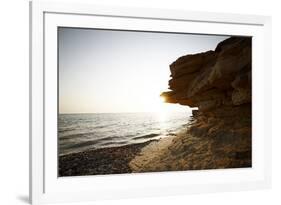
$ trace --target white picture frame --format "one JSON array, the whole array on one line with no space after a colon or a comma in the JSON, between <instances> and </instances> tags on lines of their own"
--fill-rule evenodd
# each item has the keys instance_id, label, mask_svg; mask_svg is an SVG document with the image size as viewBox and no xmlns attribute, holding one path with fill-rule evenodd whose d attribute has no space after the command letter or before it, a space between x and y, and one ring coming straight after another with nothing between
<instances>
[{"instance_id":1,"label":"white picture frame","mask_svg":"<svg viewBox=\"0 0 281 205\"><path fill-rule=\"evenodd\" d=\"M88 4L58 3L37 1L30 3L30 125L30 203L39 204L54 202L67 202L134 197L155 196L227 191L235 191L266 188L271 187L271 18L264 16L229 14L172 10L105 7ZM57 30L59 26L138 30L179 32L253 36L253 153L253 167L245 169L190 171L158 173L130 174L103 176L93 176L57 178L57 131L55 126L57 121L56 74L57 58Z\"/></svg>"}]
</instances>

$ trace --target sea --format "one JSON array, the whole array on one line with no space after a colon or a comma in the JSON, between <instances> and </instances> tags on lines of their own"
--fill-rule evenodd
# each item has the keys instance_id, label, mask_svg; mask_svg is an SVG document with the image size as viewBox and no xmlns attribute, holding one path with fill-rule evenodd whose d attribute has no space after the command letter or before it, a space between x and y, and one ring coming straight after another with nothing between
<instances>
[{"instance_id":1,"label":"sea","mask_svg":"<svg viewBox=\"0 0 281 205\"><path fill-rule=\"evenodd\" d=\"M162 138L175 135L180 130L185 129L191 117L191 112L152 113L150 113L107 113L59 114L58 126L59 152L59 156L83 151L108 147L114 147L145 142L150 140Z\"/></svg>"}]
</instances>

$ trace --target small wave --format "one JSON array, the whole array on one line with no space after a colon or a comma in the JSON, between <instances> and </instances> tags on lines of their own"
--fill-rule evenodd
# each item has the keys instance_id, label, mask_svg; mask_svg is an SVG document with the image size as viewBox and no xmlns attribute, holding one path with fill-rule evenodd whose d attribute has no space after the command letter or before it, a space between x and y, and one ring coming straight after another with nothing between
<instances>
[{"instance_id":1,"label":"small wave","mask_svg":"<svg viewBox=\"0 0 281 205\"><path fill-rule=\"evenodd\" d=\"M135 140L144 139L146 139L151 138L159 136L159 134L152 133L152 134L145 135L132 138Z\"/></svg>"},{"instance_id":2,"label":"small wave","mask_svg":"<svg viewBox=\"0 0 281 205\"><path fill-rule=\"evenodd\" d=\"M74 134L63 136L60 137L60 140L65 140L79 138L84 137L90 135L96 134L96 132L87 132L83 133L80 133Z\"/></svg>"},{"instance_id":3,"label":"small wave","mask_svg":"<svg viewBox=\"0 0 281 205\"><path fill-rule=\"evenodd\" d=\"M98 125L100 126L96 126L90 127L93 129L101 129L107 127L107 125Z\"/></svg>"},{"instance_id":4,"label":"small wave","mask_svg":"<svg viewBox=\"0 0 281 205\"><path fill-rule=\"evenodd\" d=\"M103 141L108 141L112 140L113 142L113 140L123 138L119 136L108 136L110 137L106 137L99 139Z\"/></svg>"},{"instance_id":5,"label":"small wave","mask_svg":"<svg viewBox=\"0 0 281 205\"><path fill-rule=\"evenodd\" d=\"M60 133L71 131L76 130L76 128L62 128L59 130L59 134Z\"/></svg>"},{"instance_id":6,"label":"small wave","mask_svg":"<svg viewBox=\"0 0 281 205\"><path fill-rule=\"evenodd\" d=\"M101 146L105 146L112 145L110 146L120 145L124 145L129 143L127 142L122 141L120 142L107 142L101 143Z\"/></svg>"},{"instance_id":7,"label":"small wave","mask_svg":"<svg viewBox=\"0 0 281 205\"><path fill-rule=\"evenodd\" d=\"M89 146L95 145L99 143L99 140L93 140L91 141L79 142L79 143L64 145L66 146L62 146L62 148L67 149L79 148Z\"/></svg>"},{"instance_id":8,"label":"small wave","mask_svg":"<svg viewBox=\"0 0 281 205\"><path fill-rule=\"evenodd\" d=\"M100 129L107 128L118 125L117 123L108 123L110 124L98 125L90 127L93 129Z\"/></svg>"}]
</instances>

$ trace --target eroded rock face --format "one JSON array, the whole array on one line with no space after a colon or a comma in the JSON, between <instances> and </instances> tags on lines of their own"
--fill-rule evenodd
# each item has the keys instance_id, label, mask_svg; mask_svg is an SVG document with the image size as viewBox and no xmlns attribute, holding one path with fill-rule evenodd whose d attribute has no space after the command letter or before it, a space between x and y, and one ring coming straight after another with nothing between
<instances>
[{"instance_id":1,"label":"eroded rock face","mask_svg":"<svg viewBox=\"0 0 281 205\"><path fill-rule=\"evenodd\" d=\"M247 103L251 103L251 38L239 37L232 37L218 44L217 48L213 51L191 55L187 55L180 58L170 65L171 75L171 79L169 82L169 87L170 91L160 94L165 97L167 102L174 103L178 103L183 105L187 105L191 107L198 107L202 111L217 108L223 106L230 106L239 105Z\"/></svg>"},{"instance_id":2,"label":"eroded rock face","mask_svg":"<svg viewBox=\"0 0 281 205\"><path fill-rule=\"evenodd\" d=\"M182 56L170 65L171 75L169 86L170 91L161 93L165 98L167 103L176 103L193 107L197 107L199 111L194 111L194 121L191 126L187 131L187 136L198 137L191 141L196 142L193 146L190 140L185 139L186 145L190 150L194 146L198 146L198 150L194 152L187 152L186 158L182 159L187 169L192 169L194 166L200 169L211 168L246 167L251 166L251 101L252 97L251 86L251 71L252 67L251 62L251 38L245 37L231 37L218 44L215 50L197 54ZM197 158L205 155L210 157L200 158L200 162L195 163ZM200 147L200 143L209 145ZM188 167L191 161L193 165ZM183 142L181 147L182 150L184 146ZM200 156L194 153L201 153Z\"/></svg>"}]
</instances>

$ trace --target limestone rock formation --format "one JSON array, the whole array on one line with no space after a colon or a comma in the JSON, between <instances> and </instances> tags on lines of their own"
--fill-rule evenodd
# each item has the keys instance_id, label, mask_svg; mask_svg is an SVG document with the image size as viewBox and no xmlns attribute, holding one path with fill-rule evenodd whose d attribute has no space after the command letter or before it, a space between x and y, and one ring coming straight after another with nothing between
<instances>
[{"instance_id":1,"label":"limestone rock formation","mask_svg":"<svg viewBox=\"0 0 281 205\"><path fill-rule=\"evenodd\" d=\"M231 37L218 44L215 50L197 54L182 56L170 65L171 77L169 84L170 91L161 93L161 96L165 97L167 103L177 103L191 107L197 107L199 110L193 110L193 121L190 123L186 133L179 135L171 141L170 145L154 153L153 157L147 157L144 153L131 162L131 166L134 171L155 171L180 170L201 169L224 168L251 167L251 98L251 38L247 37Z\"/></svg>"},{"instance_id":2,"label":"limestone rock formation","mask_svg":"<svg viewBox=\"0 0 281 205\"><path fill-rule=\"evenodd\" d=\"M191 107L199 107L194 117L195 121L188 131L193 137L202 137L211 141L213 152L221 152L224 156L224 158L230 154L229 160L225 160L225 167L251 166L251 98L251 70L252 66L251 55L251 37L231 37L218 44L215 50L193 55L188 55L181 57L170 65L171 75L171 79L169 82L169 87L170 91L162 93L168 103L178 103L182 105L187 105ZM239 160L235 164L234 162L237 157Z\"/></svg>"},{"instance_id":3,"label":"limestone rock formation","mask_svg":"<svg viewBox=\"0 0 281 205\"><path fill-rule=\"evenodd\" d=\"M187 105L191 107L198 107L200 111L207 111L218 107L227 106L234 106L251 103L251 38L239 37L232 37L218 44L217 48L213 51L209 51L193 55L187 55L180 58L170 65L171 75L172 78L169 82L170 91L162 93L168 103L178 103L183 105Z\"/></svg>"}]
</instances>

